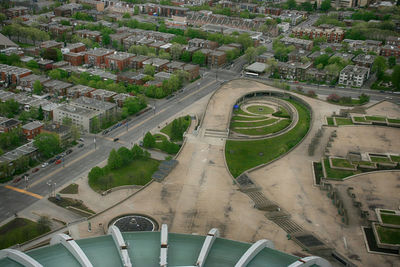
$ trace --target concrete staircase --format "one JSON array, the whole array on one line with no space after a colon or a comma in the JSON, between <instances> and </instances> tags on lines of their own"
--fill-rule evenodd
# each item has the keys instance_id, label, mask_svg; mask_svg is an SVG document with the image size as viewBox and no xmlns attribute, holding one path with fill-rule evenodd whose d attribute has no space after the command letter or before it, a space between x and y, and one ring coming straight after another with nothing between
<instances>
[{"instance_id":1,"label":"concrete staircase","mask_svg":"<svg viewBox=\"0 0 400 267\"><path fill-rule=\"evenodd\" d=\"M229 133L228 130L224 130L210 129L205 129L204 135L205 137L222 138L228 138Z\"/></svg>"}]
</instances>

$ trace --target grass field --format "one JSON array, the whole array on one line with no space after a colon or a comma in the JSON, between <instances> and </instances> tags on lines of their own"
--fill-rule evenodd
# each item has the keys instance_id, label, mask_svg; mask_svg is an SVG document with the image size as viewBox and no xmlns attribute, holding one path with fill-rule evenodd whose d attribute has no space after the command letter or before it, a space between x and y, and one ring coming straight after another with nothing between
<instances>
[{"instance_id":1,"label":"grass field","mask_svg":"<svg viewBox=\"0 0 400 267\"><path fill-rule=\"evenodd\" d=\"M275 110L267 106L259 105L253 105L248 107L247 106L247 111L251 113L263 115L272 114Z\"/></svg>"},{"instance_id":2,"label":"grass field","mask_svg":"<svg viewBox=\"0 0 400 267\"><path fill-rule=\"evenodd\" d=\"M383 122L386 121L386 118L377 116L366 116L366 118L365 116L366 120L373 121L379 121Z\"/></svg>"},{"instance_id":3,"label":"grass field","mask_svg":"<svg viewBox=\"0 0 400 267\"><path fill-rule=\"evenodd\" d=\"M279 111L276 112L272 114L273 116L286 118L290 118L290 115L286 108L285 108L281 106L279 106Z\"/></svg>"},{"instance_id":4,"label":"grass field","mask_svg":"<svg viewBox=\"0 0 400 267\"><path fill-rule=\"evenodd\" d=\"M336 123L338 126L343 125L353 125L352 121L350 120L352 119L346 118L340 118L336 117L336 119L335 117Z\"/></svg>"},{"instance_id":5,"label":"grass field","mask_svg":"<svg viewBox=\"0 0 400 267\"><path fill-rule=\"evenodd\" d=\"M388 119L388 122L393 123L400 123L400 119Z\"/></svg>"},{"instance_id":6,"label":"grass field","mask_svg":"<svg viewBox=\"0 0 400 267\"><path fill-rule=\"evenodd\" d=\"M359 122L366 122L366 119L363 117L353 117L354 121Z\"/></svg>"},{"instance_id":7,"label":"grass field","mask_svg":"<svg viewBox=\"0 0 400 267\"><path fill-rule=\"evenodd\" d=\"M0 227L0 249L3 249L12 246L16 244L20 244L32 239L45 233L50 231L50 227L41 225L36 222L27 219L21 218L16 218Z\"/></svg>"},{"instance_id":8,"label":"grass field","mask_svg":"<svg viewBox=\"0 0 400 267\"><path fill-rule=\"evenodd\" d=\"M381 215L382 222L387 224L400 225L400 215L396 215L388 214L381 213L380 215Z\"/></svg>"},{"instance_id":9,"label":"grass field","mask_svg":"<svg viewBox=\"0 0 400 267\"><path fill-rule=\"evenodd\" d=\"M245 110L242 110L242 105L240 105L239 109L235 109L233 113L233 114L238 115L254 116L256 115L243 111Z\"/></svg>"},{"instance_id":10,"label":"grass field","mask_svg":"<svg viewBox=\"0 0 400 267\"><path fill-rule=\"evenodd\" d=\"M273 133L278 132L284 129L290 125L291 121L292 120L286 119L284 119L272 125L268 125L265 127L260 128L244 129L236 129L238 128L233 129L234 132L247 135L253 135L253 136L270 134Z\"/></svg>"},{"instance_id":11,"label":"grass field","mask_svg":"<svg viewBox=\"0 0 400 267\"><path fill-rule=\"evenodd\" d=\"M327 178L338 179L342 179L360 172L361 171L355 171L341 170L331 169L329 163L329 161L326 157L324 160L324 165L326 172Z\"/></svg>"},{"instance_id":12,"label":"grass field","mask_svg":"<svg viewBox=\"0 0 400 267\"><path fill-rule=\"evenodd\" d=\"M354 168L354 165L349 162L349 161L345 159L335 158L331 158L332 165L337 167Z\"/></svg>"},{"instance_id":13,"label":"grass field","mask_svg":"<svg viewBox=\"0 0 400 267\"><path fill-rule=\"evenodd\" d=\"M273 118L265 118L264 120L255 122L232 122L231 124L231 128L238 127L255 127L260 126L269 125L277 121L279 119Z\"/></svg>"},{"instance_id":14,"label":"grass field","mask_svg":"<svg viewBox=\"0 0 400 267\"><path fill-rule=\"evenodd\" d=\"M376 228L379 236L379 238L382 243L395 244L400 244L400 228L394 228L379 226L377 224Z\"/></svg>"},{"instance_id":15,"label":"grass field","mask_svg":"<svg viewBox=\"0 0 400 267\"><path fill-rule=\"evenodd\" d=\"M334 125L334 121L332 117L327 117L327 121L328 125L333 126Z\"/></svg>"},{"instance_id":16,"label":"grass field","mask_svg":"<svg viewBox=\"0 0 400 267\"><path fill-rule=\"evenodd\" d=\"M95 181L89 181L90 186L97 191L103 191L114 187L126 185L144 185L148 183L151 179L152 174L158 169L159 161L152 159L137 159L127 166L116 170L112 170L107 174L99 178Z\"/></svg>"},{"instance_id":17,"label":"grass field","mask_svg":"<svg viewBox=\"0 0 400 267\"><path fill-rule=\"evenodd\" d=\"M299 114L299 120L295 127L288 132L282 135L262 140L248 141L238 141L228 140L226 143L226 149L225 156L229 170L234 177L236 177L246 170L262 164L267 163L287 152L303 139L307 132L310 126L310 112L306 107L298 102L291 100L289 100L297 110Z\"/></svg>"},{"instance_id":18,"label":"grass field","mask_svg":"<svg viewBox=\"0 0 400 267\"><path fill-rule=\"evenodd\" d=\"M78 189L79 185L72 183L74 184L71 184L64 188L59 192L62 194L76 194L78 193Z\"/></svg>"},{"instance_id":19,"label":"grass field","mask_svg":"<svg viewBox=\"0 0 400 267\"><path fill-rule=\"evenodd\" d=\"M374 162L382 163L386 163L390 162L390 159L387 157L382 157L370 156L371 161Z\"/></svg>"},{"instance_id":20,"label":"grass field","mask_svg":"<svg viewBox=\"0 0 400 267\"><path fill-rule=\"evenodd\" d=\"M400 162L400 156L396 156L392 155L390 157L393 162Z\"/></svg>"},{"instance_id":21,"label":"grass field","mask_svg":"<svg viewBox=\"0 0 400 267\"><path fill-rule=\"evenodd\" d=\"M186 131L189 126L191 121L190 116L183 116L185 117L181 117L177 119L182 121L182 123L184 131L182 132ZM160 132L167 134L170 138L171 139L172 133L171 134L172 128L172 122L162 128ZM173 141L182 141L183 137L179 139L181 140L172 140Z\"/></svg>"},{"instance_id":22,"label":"grass field","mask_svg":"<svg viewBox=\"0 0 400 267\"><path fill-rule=\"evenodd\" d=\"M372 162L368 161L361 161L356 163L360 164L358 165L369 166L374 166L376 165Z\"/></svg>"},{"instance_id":23,"label":"grass field","mask_svg":"<svg viewBox=\"0 0 400 267\"><path fill-rule=\"evenodd\" d=\"M243 116L233 116L232 119L232 121L252 121L266 119L266 117L262 116L245 117Z\"/></svg>"}]
</instances>

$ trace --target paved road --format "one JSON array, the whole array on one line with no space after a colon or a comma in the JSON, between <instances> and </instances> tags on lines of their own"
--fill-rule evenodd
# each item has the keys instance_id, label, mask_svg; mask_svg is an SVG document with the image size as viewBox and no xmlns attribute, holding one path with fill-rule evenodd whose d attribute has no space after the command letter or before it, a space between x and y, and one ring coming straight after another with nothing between
<instances>
[{"instance_id":1,"label":"paved road","mask_svg":"<svg viewBox=\"0 0 400 267\"><path fill-rule=\"evenodd\" d=\"M21 180L18 184L9 183L8 185L16 188L0 186L0 202L3 203L0 208L0 222L17 213L41 198L49 194L51 190L58 188L74 179L106 159L113 148L117 149L122 146L131 146L142 138L146 132L155 128L163 122L188 106L214 91L219 87L222 81L232 79L237 73L227 70L219 70L218 73L215 71L204 73L203 78L187 86L173 97L168 100L164 99L154 103L155 109L134 118L125 126L118 128L106 135L96 135L88 134L83 137L85 145L81 148L74 147L74 152L64 158L64 162L58 165L53 164L41 169L36 173L30 173L28 182ZM112 142L115 137L119 138L119 142ZM218 82L216 79L216 72L218 77ZM96 137L96 144L93 142Z\"/></svg>"}]
</instances>

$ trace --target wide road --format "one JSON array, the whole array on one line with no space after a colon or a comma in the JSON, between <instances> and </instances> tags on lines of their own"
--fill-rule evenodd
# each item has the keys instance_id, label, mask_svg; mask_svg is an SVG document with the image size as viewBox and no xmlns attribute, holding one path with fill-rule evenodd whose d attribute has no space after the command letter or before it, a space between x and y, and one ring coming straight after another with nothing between
<instances>
[{"instance_id":1,"label":"wide road","mask_svg":"<svg viewBox=\"0 0 400 267\"><path fill-rule=\"evenodd\" d=\"M72 153L64 157L63 163L57 165L52 164L34 173L29 172L29 177L28 181L22 180L16 184L10 182L0 187L0 222L12 216L38 200L44 197L54 190L73 180L100 163L106 159L113 148L117 149L122 146L130 147L141 139L145 133L153 129L185 108L219 88L222 81L229 80L237 76L239 74L226 70L205 72L202 78L187 86L173 97L169 99L165 99L152 103L156 108L132 119L126 126L122 126L105 135L98 134L98 135L87 134L83 136L84 144L83 148L74 147ZM120 141L114 142L113 139L118 137Z\"/></svg>"}]
</instances>

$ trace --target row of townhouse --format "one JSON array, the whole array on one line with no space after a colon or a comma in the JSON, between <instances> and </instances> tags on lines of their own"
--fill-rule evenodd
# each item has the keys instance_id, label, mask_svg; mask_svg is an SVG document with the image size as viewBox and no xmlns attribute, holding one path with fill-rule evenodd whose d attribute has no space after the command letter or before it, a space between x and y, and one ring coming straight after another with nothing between
<instances>
[{"instance_id":1,"label":"row of townhouse","mask_svg":"<svg viewBox=\"0 0 400 267\"><path fill-rule=\"evenodd\" d=\"M340 43L344 38L344 30L339 27L329 27L327 26L323 27L322 25L319 27L310 27L306 28L302 27L297 27L292 30L292 33L298 38L305 36L309 37L312 40L317 38L324 37L326 38L328 43L329 42Z\"/></svg>"}]
</instances>

